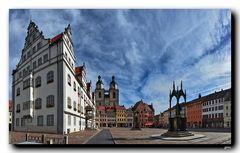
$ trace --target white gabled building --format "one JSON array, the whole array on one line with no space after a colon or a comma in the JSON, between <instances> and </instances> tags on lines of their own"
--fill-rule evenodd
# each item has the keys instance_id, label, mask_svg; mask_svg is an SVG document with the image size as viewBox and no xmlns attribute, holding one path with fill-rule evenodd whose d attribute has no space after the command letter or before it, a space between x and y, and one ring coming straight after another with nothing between
<instances>
[{"instance_id":1,"label":"white gabled building","mask_svg":"<svg viewBox=\"0 0 240 153\"><path fill-rule=\"evenodd\" d=\"M20 60L12 74L13 76L12 88L13 110L13 120L12 127L13 131L45 132L52 133L70 133L76 131L83 130L86 128L95 128L95 103L94 94L91 90L91 82L87 82L86 77L85 63L83 66L75 68L76 60L73 49L72 34L70 25L61 33L51 39L45 39L42 32L39 31L37 26L34 22L30 21L24 46Z\"/></svg>"}]
</instances>

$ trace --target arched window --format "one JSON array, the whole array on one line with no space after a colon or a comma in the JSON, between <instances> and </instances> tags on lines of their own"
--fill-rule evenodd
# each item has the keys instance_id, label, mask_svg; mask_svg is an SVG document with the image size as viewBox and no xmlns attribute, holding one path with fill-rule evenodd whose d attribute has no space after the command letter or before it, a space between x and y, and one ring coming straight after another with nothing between
<instances>
[{"instance_id":1,"label":"arched window","mask_svg":"<svg viewBox=\"0 0 240 153\"><path fill-rule=\"evenodd\" d=\"M67 100L68 108L72 109L70 108L72 108L71 102L71 98L69 96Z\"/></svg>"},{"instance_id":2,"label":"arched window","mask_svg":"<svg viewBox=\"0 0 240 153\"><path fill-rule=\"evenodd\" d=\"M116 94L117 93L113 92L113 98L116 98Z\"/></svg>"},{"instance_id":3,"label":"arched window","mask_svg":"<svg viewBox=\"0 0 240 153\"><path fill-rule=\"evenodd\" d=\"M101 98L101 93L100 91L98 97Z\"/></svg>"},{"instance_id":4,"label":"arched window","mask_svg":"<svg viewBox=\"0 0 240 153\"><path fill-rule=\"evenodd\" d=\"M35 101L35 109L41 109L42 103L42 102L41 98L37 98Z\"/></svg>"},{"instance_id":5,"label":"arched window","mask_svg":"<svg viewBox=\"0 0 240 153\"><path fill-rule=\"evenodd\" d=\"M49 95L47 98L46 108L47 107L54 107L54 95Z\"/></svg>"},{"instance_id":6,"label":"arched window","mask_svg":"<svg viewBox=\"0 0 240 153\"><path fill-rule=\"evenodd\" d=\"M36 88L41 86L41 77L39 75L35 80L35 86Z\"/></svg>"},{"instance_id":7,"label":"arched window","mask_svg":"<svg viewBox=\"0 0 240 153\"><path fill-rule=\"evenodd\" d=\"M71 77L68 73L68 83L71 87Z\"/></svg>"},{"instance_id":8,"label":"arched window","mask_svg":"<svg viewBox=\"0 0 240 153\"><path fill-rule=\"evenodd\" d=\"M49 71L47 74L47 83L50 83L54 81L54 72L53 71Z\"/></svg>"}]
</instances>

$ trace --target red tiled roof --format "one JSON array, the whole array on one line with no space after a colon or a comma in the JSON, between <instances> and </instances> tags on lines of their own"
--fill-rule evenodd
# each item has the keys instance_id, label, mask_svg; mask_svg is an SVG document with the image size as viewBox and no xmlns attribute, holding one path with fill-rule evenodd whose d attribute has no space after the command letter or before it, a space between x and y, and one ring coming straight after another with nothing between
<instances>
[{"instance_id":1,"label":"red tiled roof","mask_svg":"<svg viewBox=\"0 0 240 153\"><path fill-rule=\"evenodd\" d=\"M9 100L9 112L12 112L12 109L13 105L12 100Z\"/></svg>"},{"instance_id":2,"label":"red tiled roof","mask_svg":"<svg viewBox=\"0 0 240 153\"><path fill-rule=\"evenodd\" d=\"M105 111L105 106L98 106L97 110L98 108L98 111Z\"/></svg>"},{"instance_id":3,"label":"red tiled roof","mask_svg":"<svg viewBox=\"0 0 240 153\"><path fill-rule=\"evenodd\" d=\"M120 105L115 107L117 108L115 109L120 110L124 110L125 109L124 105Z\"/></svg>"},{"instance_id":4,"label":"red tiled roof","mask_svg":"<svg viewBox=\"0 0 240 153\"><path fill-rule=\"evenodd\" d=\"M62 33L57 35L51 39L50 38L50 42L48 43L52 44L60 40L61 39L63 34Z\"/></svg>"},{"instance_id":5,"label":"red tiled roof","mask_svg":"<svg viewBox=\"0 0 240 153\"><path fill-rule=\"evenodd\" d=\"M75 75L77 76L81 76L82 74L83 66L78 66L80 67L75 67Z\"/></svg>"}]
</instances>

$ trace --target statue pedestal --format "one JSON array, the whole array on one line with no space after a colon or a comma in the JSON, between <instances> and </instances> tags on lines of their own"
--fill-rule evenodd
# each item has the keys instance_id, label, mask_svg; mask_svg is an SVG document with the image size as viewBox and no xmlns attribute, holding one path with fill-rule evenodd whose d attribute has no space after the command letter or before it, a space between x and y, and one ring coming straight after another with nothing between
<instances>
[{"instance_id":1,"label":"statue pedestal","mask_svg":"<svg viewBox=\"0 0 240 153\"><path fill-rule=\"evenodd\" d=\"M177 116L173 118L169 118L169 127L168 132L167 132L163 134L162 135L162 136L167 137L180 137L191 136L195 135L191 133L186 130L186 118L184 117Z\"/></svg>"}]
</instances>

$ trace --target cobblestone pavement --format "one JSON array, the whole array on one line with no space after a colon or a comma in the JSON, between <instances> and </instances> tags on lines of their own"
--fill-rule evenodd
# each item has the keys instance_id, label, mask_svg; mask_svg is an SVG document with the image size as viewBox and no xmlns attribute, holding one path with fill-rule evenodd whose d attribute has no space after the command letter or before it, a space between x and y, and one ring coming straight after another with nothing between
<instances>
[{"instance_id":1,"label":"cobblestone pavement","mask_svg":"<svg viewBox=\"0 0 240 153\"><path fill-rule=\"evenodd\" d=\"M90 139L87 143L86 141L86 144L114 144L114 143L111 133L110 134L109 129L103 129L103 130Z\"/></svg>"},{"instance_id":2,"label":"cobblestone pavement","mask_svg":"<svg viewBox=\"0 0 240 153\"><path fill-rule=\"evenodd\" d=\"M66 134L68 137L68 144L82 144L84 143L101 130L83 130L85 131L73 132L75 133ZM9 132L9 143L12 144L16 144L22 142L24 142L26 139L26 132ZM46 134L46 137L57 138L59 138L64 136L66 135L57 134L39 133L30 133L30 135L39 136L43 135L41 134Z\"/></svg>"},{"instance_id":3,"label":"cobblestone pavement","mask_svg":"<svg viewBox=\"0 0 240 153\"><path fill-rule=\"evenodd\" d=\"M215 132L197 132L195 131L191 133L193 133L205 135L206 137L198 139L191 140L185 141L166 141L166 140L150 138L151 135L160 135L166 132L168 130L164 129L147 128L143 128L140 130L132 130L128 128L110 128L110 131L115 142L115 144L230 144L231 142L231 133Z\"/></svg>"}]
</instances>

